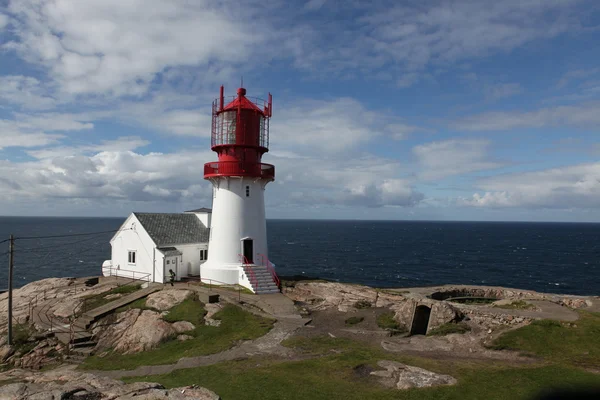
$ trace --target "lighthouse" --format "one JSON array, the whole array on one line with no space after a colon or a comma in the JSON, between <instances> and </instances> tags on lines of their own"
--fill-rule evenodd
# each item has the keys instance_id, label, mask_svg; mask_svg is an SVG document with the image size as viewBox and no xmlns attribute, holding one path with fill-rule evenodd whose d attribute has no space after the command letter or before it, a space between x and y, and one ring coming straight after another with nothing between
<instances>
[{"instance_id":1,"label":"lighthouse","mask_svg":"<svg viewBox=\"0 0 600 400\"><path fill-rule=\"evenodd\" d=\"M279 280L268 257L264 196L266 184L274 180L275 170L273 165L261 163L262 155L268 151L269 141L269 121L272 115L272 97L270 93L267 101L246 97L246 89L238 88L236 97L225 100L223 86L221 86L220 97L212 103L211 149L218 154L218 161L206 163L204 167L204 178L210 181L213 187L213 203L210 229L208 259L201 267L201 280L206 283L219 284L238 284L248 288L257 293L271 293L278 292Z\"/></svg>"}]
</instances>

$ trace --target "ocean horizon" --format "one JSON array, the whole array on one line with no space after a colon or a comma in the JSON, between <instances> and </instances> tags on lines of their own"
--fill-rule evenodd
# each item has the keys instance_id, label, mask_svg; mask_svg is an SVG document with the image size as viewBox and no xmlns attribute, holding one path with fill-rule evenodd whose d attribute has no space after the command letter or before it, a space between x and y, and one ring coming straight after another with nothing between
<instances>
[{"instance_id":1,"label":"ocean horizon","mask_svg":"<svg viewBox=\"0 0 600 400\"><path fill-rule=\"evenodd\" d=\"M600 223L504 221L453 221L293 219L267 219L270 258L281 276L306 276L378 287L404 287L461 284L500 286L554 293L586 295L600 295ZM50 277L83 276L100 275L103 260L110 259L110 232L80 237L33 239L18 239L19 237L69 235L83 233L117 231L125 217L25 217L0 217L0 241L7 239L12 232L17 238L15 249L15 288L32 281ZM0 290L7 286L7 268L0 267ZM0 264L7 265L7 253L0 246Z\"/></svg>"}]
</instances>

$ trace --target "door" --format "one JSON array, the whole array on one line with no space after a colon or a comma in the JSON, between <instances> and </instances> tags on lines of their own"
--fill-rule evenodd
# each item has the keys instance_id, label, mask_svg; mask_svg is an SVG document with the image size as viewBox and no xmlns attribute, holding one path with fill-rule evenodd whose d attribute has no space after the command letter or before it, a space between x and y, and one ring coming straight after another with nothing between
<instances>
[{"instance_id":1,"label":"door","mask_svg":"<svg viewBox=\"0 0 600 400\"><path fill-rule=\"evenodd\" d=\"M243 242L243 254L248 263L252 264L254 263L253 256L253 240L251 239L244 239Z\"/></svg>"},{"instance_id":2,"label":"door","mask_svg":"<svg viewBox=\"0 0 600 400\"><path fill-rule=\"evenodd\" d=\"M431 312L431 308L424 305L420 305L416 307L410 332L410 335L426 335L430 316Z\"/></svg>"}]
</instances>

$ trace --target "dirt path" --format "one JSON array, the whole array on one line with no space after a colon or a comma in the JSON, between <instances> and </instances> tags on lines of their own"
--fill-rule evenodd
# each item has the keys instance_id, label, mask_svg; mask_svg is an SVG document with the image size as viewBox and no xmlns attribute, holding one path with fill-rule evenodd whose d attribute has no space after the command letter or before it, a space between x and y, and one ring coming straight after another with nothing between
<instances>
[{"instance_id":1,"label":"dirt path","mask_svg":"<svg viewBox=\"0 0 600 400\"><path fill-rule=\"evenodd\" d=\"M281 342L290 336L307 322L307 320L292 318L282 318L276 322L272 330L265 335L255 340L245 342L229 350L215 354L203 356L184 358L180 359L177 363L173 364L149 366L142 366L132 370L124 371L120 370L116 371L87 371L94 374L105 376L115 379L119 379L125 377L144 376L170 373L176 370L210 365L222 362L248 358L259 355L275 355L285 358L290 358L294 356L293 350L282 346Z\"/></svg>"}]
</instances>

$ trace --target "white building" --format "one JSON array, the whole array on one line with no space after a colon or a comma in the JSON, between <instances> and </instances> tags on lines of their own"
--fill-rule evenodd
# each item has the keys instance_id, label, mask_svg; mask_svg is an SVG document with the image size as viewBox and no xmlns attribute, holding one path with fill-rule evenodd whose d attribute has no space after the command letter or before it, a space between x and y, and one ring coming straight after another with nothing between
<instances>
[{"instance_id":1,"label":"white building","mask_svg":"<svg viewBox=\"0 0 600 400\"><path fill-rule=\"evenodd\" d=\"M200 265L208 259L208 245L211 217L211 209L202 208L178 214L162 213L132 213L126 220L111 240L111 259L103 263L103 276L116 275L153 282L169 282L169 270L174 270L178 280L190 277L200 278Z\"/></svg>"}]
</instances>

